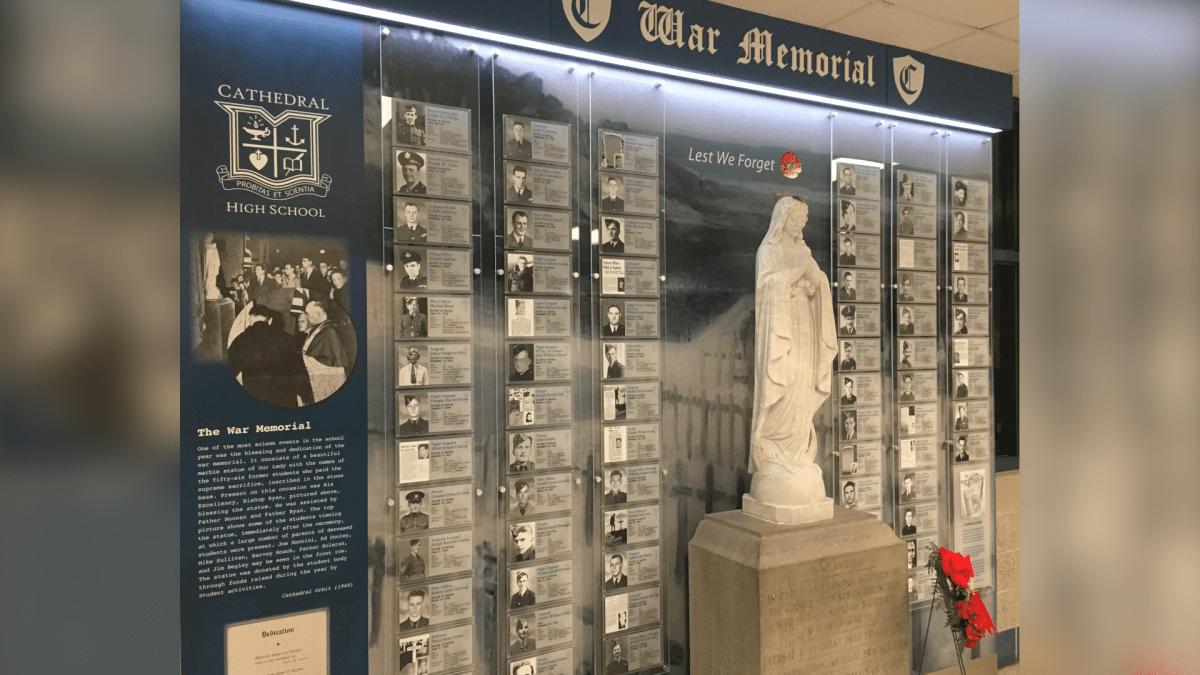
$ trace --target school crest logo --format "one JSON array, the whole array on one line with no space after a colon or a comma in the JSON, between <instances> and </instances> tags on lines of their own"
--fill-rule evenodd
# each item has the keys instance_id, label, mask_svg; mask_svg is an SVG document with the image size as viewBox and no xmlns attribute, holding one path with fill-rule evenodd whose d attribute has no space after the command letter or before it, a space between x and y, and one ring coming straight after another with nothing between
<instances>
[{"instance_id":1,"label":"school crest logo","mask_svg":"<svg viewBox=\"0 0 1200 675\"><path fill-rule=\"evenodd\" d=\"M917 61L910 54L902 57L893 58L893 69L895 82L900 95L907 105L911 105L920 95L923 88L924 78L924 64Z\"/></svg>"},{"instance_id":2,"label":"school crest logo","mask_svg":"<svg viewBox=\"0 0 1200 675\"><path fill-rule=\"evenodd\" d=\"M320 175L319 125L331 115L293 110L273 115L260 106L215 101L229 116L229 164L217 168L218 177L225 190L245 190L273 200L285 200L304 195L326 197L333 179L328 174Z\"/></svg>"},{"instance_id":3,"label":"school crest logo","mask_svg":"<svg viewBox=\"0 0 1200 675\"><path fill-rule=\"evenodd\" d=\"M575 31L585 42L589 42L601 34L609 21L611 9L611 0L562 0L564 10L570 24Z\"/></svg>"}]
</instances>

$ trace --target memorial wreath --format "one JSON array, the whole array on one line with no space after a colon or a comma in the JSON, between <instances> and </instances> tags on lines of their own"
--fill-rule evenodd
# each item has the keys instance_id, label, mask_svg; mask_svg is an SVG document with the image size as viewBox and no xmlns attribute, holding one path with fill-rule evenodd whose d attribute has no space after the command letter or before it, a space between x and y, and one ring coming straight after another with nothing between
<instances>
[{"instance_id":1,"label":"memorial wreath","mask_svg":"<svg viewBox=\"0 0 1200 675\"><path fill-rule=\"evenodd\" d=\"M927 566L931 574L935 575L933 594L933 603L940 601L947 615L947 624L954 639L961 673L966 673L962 655L964 649L974 648L985 635L995 633L995 625L978 591L972 591L969 585L974 572L970 557L942 547L931 551ZM923 645L918 673L920 673L925 649ZM927 646L929 628L927 624L925 642ZM930 609L930 624L933 616L933 605Z\"/></svg>"}]
</instances>

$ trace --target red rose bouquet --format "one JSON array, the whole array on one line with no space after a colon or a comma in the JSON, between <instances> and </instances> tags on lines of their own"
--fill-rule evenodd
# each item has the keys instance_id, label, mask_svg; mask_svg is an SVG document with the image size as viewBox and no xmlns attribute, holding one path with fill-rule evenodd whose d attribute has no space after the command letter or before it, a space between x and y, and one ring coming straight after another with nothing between
<instances>
[{"instance_id":1,"label":"red rose bouquet","mask_svg":"<svg viewBox=\"0 0 1200 675\"><path fill-rule=\"evenodd\" d=\"M978 592L970 589L969 584L974 572L970 558L945 548L939 548L929 554L928 569L935 576L933 599L935 603L940 599L947 615L947 625L951 630L958 655L960 671L965 675L965 666L961 656L964 649L974 648L985 635L995 633L995 626L986 607L983 603ZM927 644L929 628L927 624L926 639ZM930 617L931 623L933 611L931 606ZM924 646L921 661L923 665Z\"/></svg>"}]
</instances>

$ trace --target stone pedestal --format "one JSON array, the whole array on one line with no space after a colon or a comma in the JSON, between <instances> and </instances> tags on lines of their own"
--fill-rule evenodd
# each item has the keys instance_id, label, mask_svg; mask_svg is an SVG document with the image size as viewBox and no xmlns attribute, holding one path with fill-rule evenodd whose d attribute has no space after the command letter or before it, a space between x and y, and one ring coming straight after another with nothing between
<instances>
[{"instance_id":1,"label":"stone pedestal","mask_svg":"<svg viewBox=\"0 0 1200 675\"><path fill-rule=\"evenodd\" d=\"M883 523L872 515L836 506L833 519L797 525L772 524L738 511L707 515L689 545L690 671L696 675L779 675L809 673L825 675L910 675L910 643L905 544Z\"/></svg>"}]
</instances>

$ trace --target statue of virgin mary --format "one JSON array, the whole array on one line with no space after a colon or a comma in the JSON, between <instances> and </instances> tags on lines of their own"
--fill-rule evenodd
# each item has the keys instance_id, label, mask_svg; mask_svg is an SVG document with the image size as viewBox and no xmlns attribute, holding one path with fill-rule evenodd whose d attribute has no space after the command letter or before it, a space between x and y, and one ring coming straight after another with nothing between
<instances>
[{"instance_id":1,"label":"statue of virgin mary","mask_svg":"<svg viewBox=\"0 0 1200 675\"><path fill-rule=\"evenodd\" d=\"M742 498L745 513L778 523L798 523L832 518L832 499L826 496L820 467L814 464L818 443L812 419L831 394L831 363L837 351L836 322L828 277L821 271L801 235L810 211L806 201L785 195L776 202L769 228L756 256L756 283L755 386L749 469L753 476L750 493Z\"/></svg>"}]
</instances>

